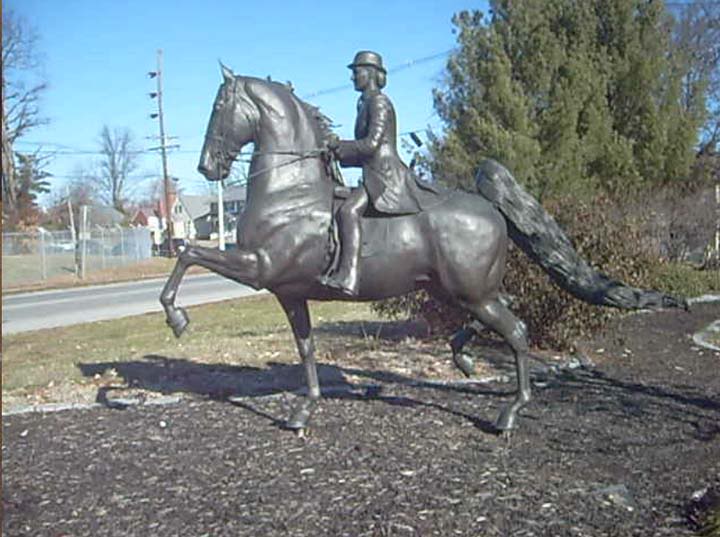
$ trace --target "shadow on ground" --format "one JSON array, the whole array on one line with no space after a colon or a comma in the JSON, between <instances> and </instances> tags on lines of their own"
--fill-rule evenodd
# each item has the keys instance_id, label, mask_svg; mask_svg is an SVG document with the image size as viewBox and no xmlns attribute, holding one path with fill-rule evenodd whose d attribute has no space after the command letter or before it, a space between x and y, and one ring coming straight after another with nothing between
<instances>
[{"instance_id":1,"label":"shadow on ground","mask_svg":"<svg viewBox=\"0 0 720 537\"><path fill-rule=\"evenodd\" d=\"M305 389L302 366L271 362L265 368L206 364L198 363L182 358L174 358L156 355L147 355L141 360L84 364L77 364L83 375L91 378L113 369L124 385L99 387L96 401L111 408L122 408L127 405L119 404L112 394L116 391L130 389L149 391L165 395L186 394L214 400L224 401L257 413L250 403L250 399L291 392L302 393ZM491 388L484 384L466 384L456 385L420 380L392 372L319 364L318 373L324 397L332 399L353 399L367 401L379 401L396 406L421 406L435 408L466 418L483 431L496 432L491 422L446 408L423 398L421 390L428 389L450 391L459 394L463 393L497 400L510 396L512 392L502 388ZM393 386L412 388L417 397L390 395ZM284 418L264 416L278 425L284 424Z\"/></svg>"},{"instance_id":2,"label":"shadow on ground","mask_svg":"<svg viewBox=\"0 0 720 537\"><path fill-rule=\"evenodd\" d=\"M85 377L96 378L109 373L119 381L115 385L103 386L98 389L96 401L110 408L122 409L137 401L133 395L126 397L124 392L152 392L164 395L188 395L218 401L225 401L252 411L249 401L253 398L289 393L303 393L306 389L302 364L289 364L270 361L263 367L201 363L182 358L150 354L138 360L89 363L78 363L77 366ZM319 363L317 369L324 398L382 401L395 406L420 406L439 407L422 396L423 389L448 390L458 394L466 393L493 400L493 406L499 406L501 399L509 398L513 393L511 385L490 387L487 383L447 383L416 378L390 371ZM319 336L343 337L355 347L392 345L407 339L423 339L429 336L428 326L423 321L344 322L323 322L314 331ZM506 347L500 340L476 338L481 359L490 364L496 374L509 376L514 381L515 367ZM495 428L490 422L444 408L440 409L466 418L483 431L495 433ZM389 395L393 387L412 387L411 392L418 397ZM398 362L412 360L409 356L398 356ZM283 420L267 416L271 421L280 424ZM542 363L543 359L532 357Z\"/></svg>"},{"instance_id":3,"label":"shadow on ground","mask_svg":"<svg viewBox=\"0 0 720 537\"><path fill-rule=\"evenodd\" d=\"M599 369L582 368L557 372L536 373L533 377L536 400L524 413L524 419L545 420L542 414L549 410L537 408L560 404L570 406L578 419L588 419L599 412L618 420L642 420L662 418L665 422L676 422L692 427L698 440L720 439L720 420L714 426L706 418L708 412L720 414L720 400L710 397L703 391L691 386L676 385L662 386L629 380ZM252 399L291 392L302 393L305 388L302 366L268 362L266 368L196 363L190 360L156 355L147 355L141 360L77 364L84 376L93 377L113 369L124 385L99 387L96 401L112 408L125 408L113 395L115 391L131 389L149 391L165 395L187 394L216 401L224 401L262 416L276 425L282 425L286 416L270 416L259 411L252 405ZM511 383L445 383L419 379L387 371L319 364L318 373L325 398L383 402L395 406L433 408L468 420L484 432L496 433L494 426L483 418L493 418L500 405L513 394L514 376ZM477 397L477 415L459 411L441 403L427 390Z\"/></svg>"}]
</instances>

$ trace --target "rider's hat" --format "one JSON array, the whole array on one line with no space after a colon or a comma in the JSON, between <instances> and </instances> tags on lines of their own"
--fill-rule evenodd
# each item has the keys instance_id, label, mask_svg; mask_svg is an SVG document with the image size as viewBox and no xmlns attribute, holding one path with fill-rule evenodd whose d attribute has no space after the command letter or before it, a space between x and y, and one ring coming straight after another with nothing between
<instances>
[{"instance_id":1,"label":"rider's hat","mask_svg":"<svg viewBox=\"0 0 720 537\"><path fill-rule=\"evenodd\" d=\"M374 67L386 74L386 70L383 65L382 58L378 53L370 51L361 51L356 54L352 63L347 66L351 69L357 66L369 66Z\"/></svg>"}]
</instances>

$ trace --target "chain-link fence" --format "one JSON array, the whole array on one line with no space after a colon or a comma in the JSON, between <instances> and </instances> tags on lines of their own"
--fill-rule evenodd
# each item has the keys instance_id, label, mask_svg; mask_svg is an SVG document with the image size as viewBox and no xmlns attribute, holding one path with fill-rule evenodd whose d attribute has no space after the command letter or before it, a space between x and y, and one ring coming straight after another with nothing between
<instances>
[{"instance_id":1,"label":"chain-link fence","mask_svg":"<svg viewBox=\"0 0 720 537\"><path fill-rule=\"evenodd\" d=\"M132 264L150 258L152 254L152 243L149 230L141 228L121 228L96 228L81 235L80 240L74 241L70 231L43 231L27 233L3 233L2 248L2 289L35 283L63 274L81 274L84 266L85 275L95 271Z\"/></svg>"}]
</instances>

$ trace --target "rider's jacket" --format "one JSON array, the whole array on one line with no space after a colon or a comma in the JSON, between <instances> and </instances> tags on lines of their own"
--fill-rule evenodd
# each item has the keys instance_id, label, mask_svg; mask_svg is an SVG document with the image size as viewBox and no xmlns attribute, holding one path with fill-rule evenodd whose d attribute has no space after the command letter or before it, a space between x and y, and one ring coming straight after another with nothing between
<instances>
[{"instance_id":1,"label":"rider's jacket","mask_svg":"<svg viewBox=\"0 0 720 537\"><path fill-rule=\"evenodd\" d=\"M375 209L383 213L396 214L414 214L437 202L437 190L433 185L421 180L403 163L398 154L396 144L396 115L390 99L379 90L368 95L361 96L358 102L358 109L355 127L355 141L340 141L337 153L340 164L344 167L362 167L364 186Z\"/></svg>"}]
</instances>

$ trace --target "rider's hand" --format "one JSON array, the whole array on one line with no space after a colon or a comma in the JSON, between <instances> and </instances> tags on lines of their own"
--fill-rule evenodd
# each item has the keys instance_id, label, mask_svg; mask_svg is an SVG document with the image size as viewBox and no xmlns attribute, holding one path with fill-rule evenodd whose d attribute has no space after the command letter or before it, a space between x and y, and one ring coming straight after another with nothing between
<instances>
[{"instance_id":1,"label":"rider's hand","mask_svg":"<svg viewBox=\"0 0 720 537\"><path fill-rule=\"evenodd\" d=\"M331 133L326 141L326 146L329 152L336 153L340 145L340 139L335 133Z\"/></svg>"}]
</instances>

